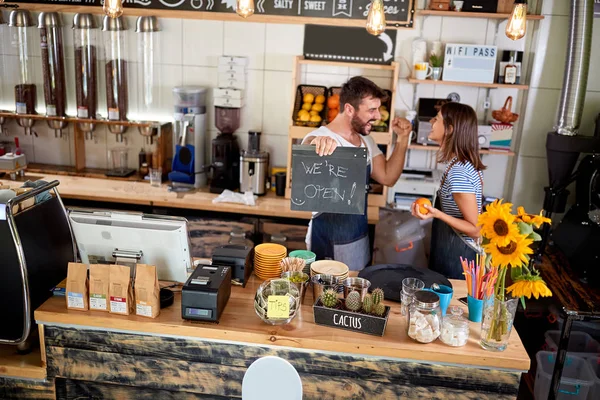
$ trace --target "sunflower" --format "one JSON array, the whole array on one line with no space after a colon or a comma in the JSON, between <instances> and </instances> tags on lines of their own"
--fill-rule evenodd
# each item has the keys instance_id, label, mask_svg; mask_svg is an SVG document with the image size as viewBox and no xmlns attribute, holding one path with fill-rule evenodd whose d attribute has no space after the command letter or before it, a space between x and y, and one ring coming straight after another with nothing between
<instances>
[{"instance_id":1,"label":"sunflower","mask_svg":"<svg viewBox=\"0 0 600 400\"><path fill-rule=\"evenodd\" d=\"M519 206L517 210L517 214L516 219L517 221L521 221L529 224L533 224L538 229L542 224L547 223L552 223L551 219L547 218L543 216L543 210L541 210L539 215L530 214L526 213L524 207Z\"/></svg>"},{"instance_id":2,"label":"sunflower","mask_svg":"<svg viewBox=\"0 0 600 400\"><path fill-rule=\"evenodd\" d=\"M499 246L506 246L515 241L515 237L519 234L518 226L514 223L516 219L511 213L512 203L506 203L502 204L502 200L495 200L492 204L488 205L485 212L478 217L478 225L481 226L481 234L492 243Z\"/></svg>"},{"instance_id":3,"label":"sunflower","mask_svg":"<svg viewBox=\"0 0 600 400\"><path fill-rule=\"evenodd\" d=\"M552 293L543 280L539 276L533 275L525 275L519 280L515 282L509 287L506 289L507 293L511 293L515 297L525 297L529 299L533 296L537 299L540 297L548 297L552 296Z\"/></svg>"},{"instance_id":4,"label":"sunflower","mask_svg":"<svg viewBox=\"0 0 600 400\"><path fill-rule=\"evenodd\" d=\"M516 267L520 266L528 262L527 254L533 254L533 250L529 247L533 243L533 239L530 239L523 235L517 233L505 247L492 242L484 245L483 246L486 253L491 255L491 262L493 266L506 267L511 266Z\"/></svg>"}]
</instances>

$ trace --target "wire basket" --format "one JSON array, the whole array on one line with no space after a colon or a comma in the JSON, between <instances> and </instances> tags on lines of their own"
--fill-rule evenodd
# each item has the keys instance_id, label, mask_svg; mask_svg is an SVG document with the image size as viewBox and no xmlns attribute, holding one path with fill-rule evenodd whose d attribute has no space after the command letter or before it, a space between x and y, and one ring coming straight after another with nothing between
<instances>
[{"instance_id":1,"label":"wire basket","mask_svg":"<svg viewBox=\"0 0 600 400\"><path fill-rule=\"evenodd\" d=\"M391 122L389 119L389 115L388 113L388 120L386 121L382 121L386 124L384 125L376 125L378 126L373 125L371 129L371 131L380 132L388 132L390 128L390 126L389 126ZM381 105L386 107L386 108L388 112L389 113L391 108L391 104L392 92L389 90L384 90L384 91L387 95L387 100L383 101Z\"/></svg>"},{"instance_id":2,"label":"wire basket","mask_svg":"<svg viewBox=\"0 0 600 400\"><path fill-rule=\"evenodd\" d=\"M292 117L294 125L298 126L317 127L321 126L326 116L325 106L327 102L327 88L323 86L309 85L299 85L297 88L293 114ZM302 121L298 116L299 111L303 108L304 102L304 96L307 94L312 94L316 100L316 98L319 94L325 96L325 101L321 110L322 111L317 111L320 121ZM313 106L316 105L315 101L312 102ZM307 110L307 112L313 111L312 108L311 110Z\"/></svg>"}]
</instances>

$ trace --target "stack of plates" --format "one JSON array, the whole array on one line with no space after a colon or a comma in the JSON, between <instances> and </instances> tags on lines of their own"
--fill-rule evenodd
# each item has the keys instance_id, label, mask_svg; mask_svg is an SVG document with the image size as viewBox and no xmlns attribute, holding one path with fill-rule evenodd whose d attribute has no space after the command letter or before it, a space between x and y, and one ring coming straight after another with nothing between
<instances>
[{"instance_id":1,"label":"stack of plates","mask_svg":"<svg viewBox=\"0 0 600 400\"><path fill-rule=\"evenodd\" d=\"M259 278L264 280L274 278L279 278L281 274L281 265L280 267L281 260L285 258L287 254L287 248L281 245L272 243L264 243L255 247L254 268L255 273Z\"/></svg>"},{"instance_id":2,"label":"stack of plates","mask_svg":"<svg viewBox=\"0 0 600 400\"><path fill-rule=\"evenodd\" d=\"M311 273L311 277L318 274L332 275L337 277L341 280L346 279L349 273L349 269L347 265L341 262L330 260L318 260L320 261L313 262L310 266Z\"/></svg>"}]
</instances>

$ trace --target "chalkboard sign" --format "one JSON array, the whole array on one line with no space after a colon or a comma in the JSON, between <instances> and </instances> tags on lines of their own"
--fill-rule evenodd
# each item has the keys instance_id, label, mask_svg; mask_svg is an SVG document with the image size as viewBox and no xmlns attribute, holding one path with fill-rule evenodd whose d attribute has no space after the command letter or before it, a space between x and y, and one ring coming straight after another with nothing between
<instances>
[{"instance_id":1,"label":"chalkboard sign","mask_svg":"<svg viewBox=\"0 0 600 400\"><path fill-rule=\"evenodd\" d=\"M318 59L336 61L377 64L391 64L394 56L396 40L396 32L389 34L385 32L378 36L371 35L363 28L310 25L306 25L304 39L304 55L306 59Z\"/></svg>"},{"instance_id":2,"label":"chalkboard sign","mask_svg":"<svg viewBox=\"0 0 600 400\"><path fill-rule=\"evenodd\" d=\"M315 151L315 147L310 145L294 145L292 149L292 176L291 209L295 210L347 214L364 214L365 210L367 169L367 148L338 147L332 155L320 157Z\"/></svg>"},{"instance_id":3,"label":"chalkboard sign","mask_svg":"<svg viewBox=\"0 0 600 400\"><path fill-rule=\"evenodd\" d=\"M366 19L372 0L255 0L255 15L291 16L342 19ZM123 0L124 8L141 9L170 10L233 13L236 8L236 0ZM414 0L384 0L384 9L387 21L398 27L412 27L414 12ZM18 0L10 3L21 3L59 5L94 6L100 8L103 4L103 0ZM252 17L247 20L251 21Z\"/></svg>"}]
</instances>

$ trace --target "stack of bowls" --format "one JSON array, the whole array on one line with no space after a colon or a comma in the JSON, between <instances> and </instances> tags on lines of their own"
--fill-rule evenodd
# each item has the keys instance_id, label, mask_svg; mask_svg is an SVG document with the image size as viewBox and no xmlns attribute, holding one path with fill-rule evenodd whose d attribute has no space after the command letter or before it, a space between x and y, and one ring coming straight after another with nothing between
<instances>
[{"instance_id":1,"label":"stack of bowls","mask_svg":"<svg viewBox=\"0 0 600 400\"><path fill-rule=\"evenodd\" d=\"M336 261L332 260L319 260L311 263L310 268L310 273L311 277L318 274L325 275L330 275L336 277L340 282L348 277L349 273L349 269L347 265L341 262Z\"/></svg>"},{"instance_id":2,"label":"stack of bowls","mask_svg":"<svg viewBox=\"0 0 600 400\"><path fill-rule=\"evenodd\" d=\"M306 264L305 268L303 269L303 273L310 274L310 266L316 259L316 254L310 251L306 250L293 250L295 251L290 252L289 256L292 257L300 258L305 260Z\"/></svg>"}]
</instances>

